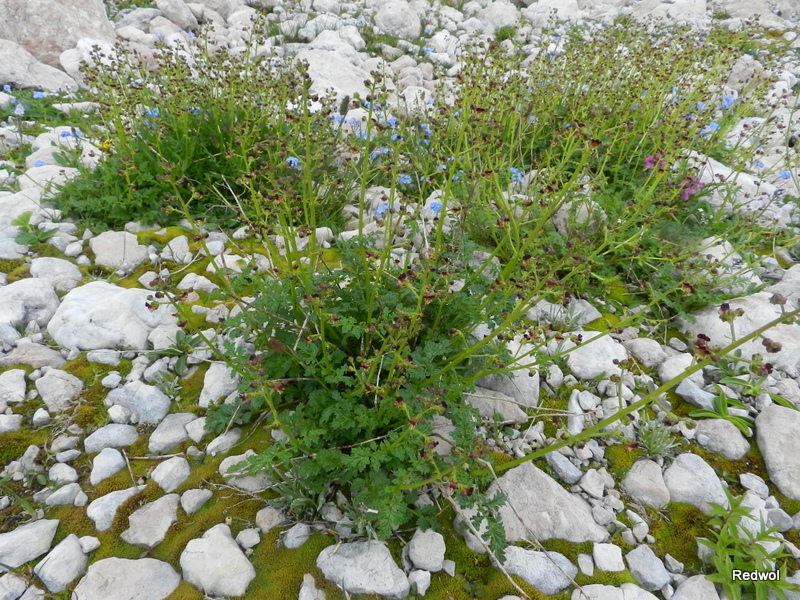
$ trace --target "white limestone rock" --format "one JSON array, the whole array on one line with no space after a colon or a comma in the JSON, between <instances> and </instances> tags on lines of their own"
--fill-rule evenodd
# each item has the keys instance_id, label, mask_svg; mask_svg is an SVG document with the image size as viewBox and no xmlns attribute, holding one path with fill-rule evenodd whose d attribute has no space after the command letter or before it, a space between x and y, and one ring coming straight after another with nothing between
<instances>
[{"instance_id":1,"label":"white limestone rock","mask_svg":"<svg viewBox=\"0 0 800 600\"><path fill-rule=\"evenodd\" d=\"M567 364L572 374L579 379L588 380L594 379L603 373L607 376L621 374L620 368L613 361L622 361L627 359L628 355L624 346L609 336L600 332L582 331L578 332L582 337L585 344L570 351L567 355ZM572 342L566 342L564 349L569 349L575 346Z\"/></svg>"},{"instance_id":2,"label":"white limestone rock","mask_svg":"<svg viewBox=\"0 0 800 600\"><path fill-rule=\"evenodd\" d=\"M728 508L728 501L719 478L714 471L701 457L691 453L684 453L676 457L672 464L664 473L664 482L669 491L671 502L682 502L694 506L706 514L710 509L710 503L716 503Z\"/></svg>"},{"instance_id":3,"label":"white limestone rock","mask_svg":"<svg viewBox=\"0 0 800 600\"><path fill-rule=\"evenodd\" d=\"M114 424L109 424L98 429L87 437L84 441L84 447L86 452L91 453L99 452L105 448L118 448L131 445L138 439L138 433L135 427L130 425Z\"/></svg>"},{"instance_id":4,"label":"white limestone rock","mask_svg":"<svg viewBox=\"0 0 800 600\"><path fill-rule=\"evenodd\" d=\"M626 555L626 559L630 572L642 588L648 591L654 591L659 590L665 585L670 583L671 577L661 561L649 546L645 545L640 545Z\"/></svg>"},{"instance_id":5,"label":"white limestone rock","mask_svg":"<svg viewBox=\"0 0 800 600\"><path fill-rule=\"evenodd\" d=\"M737 460L745 456L750 451L750 444L739 429L732 423L724 419L703 419L698 421L695 430L695 441L708 450L719 453L732 460Z\"/></svg>"},{"instance_id":6,"label":"white limestone rock","mask_svg":"<svg viewBox=\"0 0 800 600\"><path fill-rule=\"evenodd\" d=\"M562 554L555 552L541 552L529 550L514 546L506 548L506 561L503 566L511 575L520 577L545 595L552 596L569 587L578 572L578 568Z\"/></svg>"},{"instance_id":7,"label":"white limestone rock","mask_svg":"<svg viewBox=\"0 0 800 600\"><path fill-rule=\"evenodd\" d=\"M157 424L168 414L171 404L171 399L157 387L148 385L140 381L131 381L121 388L117 388L109 392L104 401L105 406L119 405L138 415L138 423L147 424Z\"/></svg>"},{"instance_id":8,"label":"white limestone rock","mask_svg":"<svg viewBox=\"0 0 800 600\"><path fill-rule=\"evenodd\" d=\"M204 384L198 402L199 407L207 407L221 398L226 397L237 390L240 379L240 375L234 373L225 363L219 362L215 362L211 364L204 377Z\"/></svg>"},{"instance_id":9,"label":"white limestone rock","mask_svg":"<svg viewBox=\"0 0 800 600\"><path fill-rule=\"evenodd\" d=\"M9 405L19 403L25 401L26 389L25 371L21 369L11 369L0 374L0 403Z\"/></svg>"},{"instance_id":10,"label":"white limestone rock","mask_svg":"<svg viewBox=\"0 0 800 600\"><path fill-rule=\"evenodd\" d=\"M271 506L268 506L263 509L259 510L256 516L256 524L262 533L267 533L272 529L286 522L286 516L279 510Z\"/></svg>"},{"instance_id":11,"label":"white limestone rock","mask_svg":"<svg viewBox=\"0 0 800 600\"><path fill-rule=\"evenodd\" d=\"M601 571L620 572L626 569L622 554L620 547L610 543L594 543L592 557L596 568Z\"/></svg>"},{"instance_id":12,"label":"white limestone rock","mask_svg":"<svg viewBox=\"0 0 800 600\"><path fill-rule=\"evenodd\" d=\"M157 545L163 541L171 525L177 521L177 509L179 501L179 494L167 494L147 504L130 515L129 520L129 528L123 532L120 537L129 544L140 545L151 548Z\"/></svg>"},{"instance_id":13,"label":"white limestone rock","mask_svg":"<svg viewBox=\"0 0 800 600\"><path fill-rule=\"evenodd\" d=\"M420 35L421 29L421 22L415 11L408 3L397 0L391 0L380 6L374 18L375 24L384 34L396 37L410 40L415 39Z\"/></svg>"},{"instance_id":14,"label":"white limestone rock","mask_svg":"<svg viewBox=\"0 0 800 600\"><path fill-rule=\"evenodd\" d=\"M183 509L186 513L190 515L196 512L212 497L213 493L210 489L192 489L184 492L181 496L180 502Z\"/></svg>"},{"instance_id":15,"label":"white limestone rock","mask_svg":"<svg viewBox=\"0 0 800 600\"><path fill-rule=\"evenodd\" d=\"M98 561L91 565L85 575L74 590L74 600L164 600L173 593L181 581L181 577L168 563L152 558L144 558L136 560L116 558L106 558Z\"/></svg>"},{"instance_id":16,"label":"white limestone rock","mask_svg":"<svg viewBox=\"0 0 800 600\"><path fill-rule=\"evenodd\" d=\"M363 542L344 543L326 548L319 554L316 562L317 566L328 580L333 582L349 594L378 594L387 598L400 600L406 597L411 589L406 575L395 563L387 547L381 542L369 541Z\"/></svg>"},{"instance_id":17,"label":"white limestone rock","mask_svg":"<svg viewBox=\"0 0 800 600\"><path fill-rule=\"evenodd\" d=\"M408 552L409 558L417 569L428 571L432 573L437 572L442 570L445 552L446 548L444 538L441 534L431 529L424 531L417 529L410 541L408 545Z\"/></svg>"},{"instance_id":18,"label":"white limestone rock","mask_svg":"<svg viewBox=\"0 0 800 600\"><path fill-rule=\"evenodd\" d=\"M141 485L125 489L117 490L109 493L96 499L87 506L87 515L94 523L96 529L100 532L108 530L112 525L118 508L127 500L138 493L144 490L145 486Z\"/></svg>"},{"instance_id":19,"label":"white limestone rock","mask_svg":"<svg viewBox=\"0 0 800 600\"><path fill-rule=\"evenodd\" d=\"M0 80L14 85L21 88L30 88L72 92L77 91L78 86L74 79L59 69L38 61L33 54L26 50L23 46L0 35ZM8 24L8 19L3 21Z\"/></svg>"},{"instance_id":20,"label":"white limestone rock","mask_svg":"<svg viewBox=\"0 0 800 600\"><path fill-rule=\"evenodd\" d=\"M223 523L210 528L201 538L190 541L180 556L180 563L184 579L196 586L206 594L213 596L243 596L249 584L255 576L255 569L233 539L228 526Z\"/></svg>"},{"instance_id":21,"label":"white limestone rock","mask_svg":"<svg viewBox=\"0 0 800 600\"><path fill-rule=\"evenodd\" d=\"M631 468L625 476L622 485L623 489L638 502L657 508L665 508L670 501L670 493L665 483L661 468L658 464L650 460L638 460Z\"/></svg>"},{"instance_id":22,"label":"white limestone rock","mask_svg":"<svg viewBox=\"0 0 800 600\"><path fill-rule=\"evenodd\" d=\"M800 412L774 404L765 408L756 419L756 435L758 447L763 456L770 480L778 488L781 493L794 500L800 500L800 439L797 434L800 429Z\"/></svg>"},{"instance_id":23,"label":"white limestone rock","mask_svg":"<svg viewBox=\"0 0 800 600\"><path fill-rule=\"evenodd\" d=\"M191 30L198 28L198 22L192 12L183 0L156 0L156 6L162 12L163 16L171 21L182 29Z\"/></svg>"},{"instance_id":24,"label":"white limestone rock","mask_svg":"<svg viewBox=\"0 0 800 600\"><path fill-rule=\"evenodd\" d=\"M186 426L197 419L197 416L191 413L172 413L165 416L156 429L151 435L148 442L148 448L151 453L162 454L167 453L181 443L189 438Z\"/></svg>"},{"instance_id":25,"label":"white limestone rock","mask_svg":"<svg viewBox=\"0 0 800 600\"><path fill-rule=\"evenodd\" d=\"M79 396L83 389L84 385L82 381L77 377L59 369L50 369L45 375L35 381L35 386L50 413L60 413L69 409L73 401Z\"/></svg>"},{"instance_id":26,"label":"white limestone rock","mask_svg":"<svg viewBox=\"0 0 800 600\"><path fill-rule=\"evenodd\" d=\"M82 275L78 267L72 262L62 259L50 257L40 257L34 259L31 263L30 272L32 277L43 279L49 282L57 292L67 292L74 288L82 279Z\"/></svg>"},{"instance_id":27,"label":"white limestone rock","mask_svg":"<svg viewBox=\"0 0 800 600\"><path fill-rule=\"evenodd\" d=\"M231 456L226 458L220 463L219 470L220 475L225 479L226 483L244 490L255 493L265 490L269 485L269 479L266 474L246 475L249 465L245 465L244 468L232 471L229 471L238 464L243 463L250 457L257 454L251 449L240 455Z\"/></svg>"},{"instance_id":28,"label":"white limestone rock","mask_svg":"<svg viewBox=\"0 0 800 600\"><path fill-rule=\"evenodd\" d=\"M59 305L59 299L49 281L43 279L29 278L16 281L0 288L0 324L5 324L13 327L22 326L27 326L29 322L34 321L41 327L45 327L55 313Z\"/></svg>"},{"instance_id":29,"label":"white limestone rock","mask_svg":"<svg viewBox=\"0 0 800 600\"><path fill-rule=\"evenodd\" d=\"M304 523L296 523L284 533L283 539L283 543L286 548L293 549L298 548L304 544L309 539L311 532L310 527Z\"/></svg>"},{"instance_id":30,"label":"white limestone rock","mask_svg":"<svg viewBox=\"0 0 800 600\"><path fill-rule=\"evenodd\" d=\"M17 527L11 532L0 534L0 563L11 568L19 567L45 553L49 550L57 528L60 521L52 519L42 519ZM0 565L0 573L4 573L7 569Z\"/></svg>"},{"instance_id":31,"label":"white limestone rock","mask_svg":"<svg viewBox=\"0 0 800 600\"><path fill-rule=\"evenodd\" d=\"M506 539L512 543L527 539L531 531L538 540L561 539L577 543L589 541L605 542L609 536L607 531L596 523L587 502L577 495L571 494L545 473L529 462L509 470L488 488L487 493L490 498L501 489L507 496L506 504L499 510L506 532ZM460 518L456 518L456 525L472 551L485 554L483 546L468 532L460 528ZM474 513L474 509L468 509L463 512L470 519Z\"/></svg>"},{"instance_id":32,"label":"white limestone rock","mask_svg":"<svg viewBox=\"0 0 800 600\"><path fill-rule=\"evenodd\" d=\"M70 534L63 540L43 559L34 567L34 571L39 579L44 583L48 590L53 593L60 593L70 585L86 568L88 558L81 545L79 538L75 534Z\"/></svg>"},{"instance_id":33,"label":"white limestone rock","mask_svg":"<svg viewBox=\"0 0 800 600\"><path fill-rule=\"evenodd\" d=\"M90 484L94 486L98 484L105 479L117 473L125 468L126 464L123 456L117 449L111 448L104 448L93 460L93 467L90 476Z\"/></svg>"},{"instance_id":34,"label":"white limestone rock","mask_svg":"<svg viewBox=\"0 0 800 600\"><path fill-rule=\"evenodd\" d=\"M141 245L133 234L126 232L106 231L92 238L89 243L92 250L95 254L95 264L105 266L128 275L147 259L149 254L146 246Z\"/></svg>"},{"instance_id":35,"label":"white limestone rock","mask_svg":"<svg viewBox=\"0 0 800 600\"><path fill-rule=\"evenodd\" d=\"M61 347L85 350L122 347L142 350L147 348L148 334L158 326L177 323L171 307L163 305L152 311L146 306L151 292L141 289L127 289L102 281L98 281L85 284L70 291L62 300L61 304L48 325L48 332Z\"/></svg>"},{"instance_id":36,"label":"white limestone rock","mask_svg":"<svg viewBox=\"0 0 800 600\"><path fill-rule=\"evenodd\" d=\"M476 385L473 393L465 393L465 398L470 405L477 409L481 417L491 421L497 416L502 423L525 423L528 419L527 414L515 403L514 398L503 393L484 388Z\"/></svg>"},{"instance_id":37,"label":"white limestone rock","mask_svg":"<svg viewBox=\"0 0 800 600\"><path fill-rule=\"evenodd\" d=\"M242 430L239 428L232 428L231 430L216 437L207 446L206 451L209 456L213 456L226 453L238 442L242 434Z\"/></svg>"},{"instance_id":38,"label":"white limestone rock","mask_svg":"<svg viewBox=\"0 0 800 600\"><path fill-rule=\"evenodd\" d=\"M750 360L754 354L760 354L776 368L785 371L791 378L800 375L800 340L796 324L779 324L771 329L764 335L781 345L781 352L766 354L760 338L747 342L738 348L742 351L743 359ZM744 316L732 320L736 339L740 339L780 316L782 312L781 307L770 302L771 293L764 291L747 296L728 301L731 311L744 310ZM731 343L731 324L720 319L718 306L712 306L693 313L696 319L695 324L681 321L680 328L683 333L702 333L710 337L709 345L717 345L724 347Z\"/></svg>"},{"instance_id":39,"label":"white limestone rock","mask_svg":"<svg viewBox=\"0 0 800 600\"><path fill-rule=\"evenodd\" d=\"M190 467L188 462L184 457L176 456L165 461L158 465L152 472L151 477L164 491L168 493L173 491L179 487L188 477L190 473Z\"/></svg>"}]
</instances>

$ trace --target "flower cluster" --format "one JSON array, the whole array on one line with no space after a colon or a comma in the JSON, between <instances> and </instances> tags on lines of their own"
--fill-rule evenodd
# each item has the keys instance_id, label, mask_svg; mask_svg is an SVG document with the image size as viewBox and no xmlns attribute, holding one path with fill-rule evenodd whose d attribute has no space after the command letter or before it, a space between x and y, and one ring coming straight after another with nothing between
<instances>
[{"instance_id":1,"label":"flower cluster","mask_svg":"<svg viewBox=\"0 0 800 600\"><path fill-rule=\"evenodd\" d=\"M681 199L685 201L689 199L693 195L700 191L700 190L705 184L700 181L698 177L693 175L684 178L679 184L678 186L681 190Z\"/></svg>"}]
</instances>

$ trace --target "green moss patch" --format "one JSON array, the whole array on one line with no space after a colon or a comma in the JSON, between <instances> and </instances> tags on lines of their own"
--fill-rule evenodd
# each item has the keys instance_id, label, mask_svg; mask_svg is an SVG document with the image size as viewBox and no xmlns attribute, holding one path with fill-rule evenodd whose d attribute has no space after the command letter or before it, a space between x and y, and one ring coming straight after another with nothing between
<instances>
[{"instance_id":1,"label":"green moss patch","mask_svg":"<svg viewBox=\"0 0 800 600\"><path fill-rule=\"evenodd\" d=\"M697 555L697 544L696 539L700 537L709 537L710 531L707 517L698 509L690 505L681 503L671 503L665 512L659 512L652 509L647 510L650 532L656 540L654 550L662 559L666 553L685 565L688 572L699 573L702 567L702 563Z\"/></svg>"},{"instance_id":2,"label":"green moss patch","mask_svg":"<svg viewBox=\"0 0 800 600\"><path fill-rule=\"evenodd\" d=\"M618 481L625 476L637 460L644 457L644 453L639 447L634 444L618 444L606 446L604 455L608 462L608 471L613 474Z\"/></svg>"}]
</instances>

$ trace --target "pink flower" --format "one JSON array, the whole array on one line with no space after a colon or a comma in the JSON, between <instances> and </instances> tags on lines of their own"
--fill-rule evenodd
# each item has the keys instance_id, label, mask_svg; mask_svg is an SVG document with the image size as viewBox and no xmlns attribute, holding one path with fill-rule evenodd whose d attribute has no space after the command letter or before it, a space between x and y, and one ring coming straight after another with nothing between
<instances>
[{"instance_id":1,"label":"pink flower","mask_svg":"<svg viewBox=\"0 0 800 600\"><path fill-rule=\"evenodd\" d=\"M651 155L647 155L644 162L646 169L652 169L658 165L659 170L663 170L665 166L665 160L661 157L661 153L659 153L655 156Z\"/></svg>"},{"instance_id":2,"label":"pink flower","mask_svg":"<svg viewBox=\"0 0 800 600\"><path fill-rule=\"evenodd\" d=\"M696 176L690 176L683 179L679 185L681 192L681 199L685 201L689 199L689 197L698 192L705 184L700 181Z\"/></svg>"}]
</instances>

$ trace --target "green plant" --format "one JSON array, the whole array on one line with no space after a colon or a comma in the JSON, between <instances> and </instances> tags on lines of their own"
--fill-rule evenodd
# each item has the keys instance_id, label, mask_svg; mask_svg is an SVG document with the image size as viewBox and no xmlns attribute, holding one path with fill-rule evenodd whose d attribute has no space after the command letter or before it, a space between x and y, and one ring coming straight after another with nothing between
<instances>
[{"instance_id":1,"label":"green plant","mask_svg":"<svg viewBox=\"0 0 800 600\"><path fill-rule=\"evenodd\" d=\"M769 363L764 363L762 355L756 354L749 360L743 359L741 350L737 350L733 356L721 358L716 365L723 375L718 382L723 385L738 386L743 396L754 397L766 392L773 401L785 407L798 410L794 404L780 395L764 391L764 386L773 366Z\"/></svg>"},{"instance_id":2,"label":"green plant","mask_svg":"<svg viewBox=\"0 0 800 600\"><path fill-rule=\"evenodd\" d=\"M166 395L173 399L179 396L181 389L180 375L185 372L186 366L185 359L181 367L182 373L177 373L177 364L175 374L164 371L160 372L153 383ZM186 357L188 354L181 354L178 360L180 361L181 357Z\"/></svg>"},{"instance_id":3,"label":"green plant","mask_svg":"<svg viewBox=\"0 0 800 600\"><path fill-rule=\"evenodd\" d=\"M17 243L24 245L32 245L42 243L46 241L58 232L58 229L41 229L36 226L31 224L32 212L28 211L20 215L10 223L12 226L20 227L20 232L15 239Z\"/></svg>"},{"instance_id":4,"label":"green plant","mask_svg":"<svg viewBox=\"0 0 800 600\"><path fill-rule=\"evenodd\" d=\"M800 586L786 582L787 570L785 559L791 556L782 549L782 541L774 535L775 528L767 528L762 518L755 533L742 523L743 519L753 521L750 511L743 503L744 496L735 498L726 488L725 492L731 507L727 508L712 502L710 513L713 517L710 522L712 529L712 540L699 538L699 542L713 551L711 562L715 569L713 573L706 575L707 579L721 585L729 600L767 600L772 591L780 600L785 600L787 591L800 592ZM768 573L776 571L778 575L776 580L761 579L742 581L741 573Z\"/></svg>"},{"instance_id":5,"label":"green plant","mask_svg":"<svg viewBox=\"0 0 800 600\"><path fill-rule=\"evenodd\" d=\"M659 419L643 419L638 420L636 428L638 446L650 457L666 457L671 455L674 449L678 444L671 432Z\"/></svg>"},{"instance_id":6,"label":"green plant","mask_svg":"<svg viewBox=\"0 0 800 600\"><path fill-rule=\"evenodd\" d=\"M205 341L202 335L198 333L188 335L183 329L178 329L175 334L174 346L171 347L152 351L147 354L148 358L161 356L178 357L173 369L177 375L181 376L185 374L187 366L187 361L190 355L205 345Z\"/></svg>"},{"instance_id":7,"label":"green plant","mask_svg":"<svg viewBox=\"0 0 800 600\"><path fill-rule=\"evenodd\" d=\"M86 70L86 83L99 91L100 114L103 126L104 156L95 170L80 166L81 175L61 186L57 204L69 215L102 228L123 225L134 214L145 223L176 223L188 207L194 217L235 226L240 208L246 208L247 216L254 218L275 202L290 204L299 209L302 196L312 193L304 185L312 185L317 193L315 201L320 207L340 203L342 190L336 168L337 125L322 112L307 115L307 122L300 122L293 111L306 79L291 70L274 68L270 57L255 57L256 47L265 40L265 23L260 20L249 41L249 51L240 56L215 51L209 42L196 46L193 57L165 46L158 53L158 67L153 74L120 45L113 62L98 52L93 57L95 66ZM306 165L314 164L314 183L307 181L297 164L285 160L292 156L302 157ZM236 205L233 198L246 192L251 195L247 202ZM312 130L316 139L312 155L307 140Z\"/></svg>"},{"instance_id":8,"label":"green plant","mask_svg":"<svg viewBox=\"0 0 800 600\"><path fill-rule=\"evenodd\" d=\"M752 436L752 419L749 417L731 414L728 410L732 407L742 410L747 411L747 406L738 400L730 398L729 399L719 385L714 384L717 389L717 395L713 401L713 409L698 409L690 412L689 416L693 418L717 418L727 420L733 424L745 435L749 437Z\"/></svg>"},{"instance_id":9,"label":"green plant","mask_svg":"<svg viewBox=\"0 0 800 600\"><path fill-rule=\"evenodd\" d=\"M503 26L495 30L495 39L499 42L514 38L517 32L516 28L512 26Z\"/></svg>"},{"instance_id":10,"label":"green plant","mask_svg":"<svg viewBox=\"0 0 800 600\"><path fill-rule=\"evenodd\" d=\"M497 513L504 497L483 494L493 475L562 445L587 439L651 402L668 384L570 439L493 468L468 394L480 377L541 368L585 342L581 333L559 332L530 321L525 315L539 298L566 304L571 297L607 298L621 328L646 318L655 326L724 297L718 280L696 261L692 244L668 238L673 225L692 239L727 235L741 251L754 245L764 230L742 231L740 218L712 208L705 198L718 184L700 187L697 172L681 150L688 142L706 154L721 153L734 166L749 156L747 147L725 148L722 141L750 101L734 105L713 131L697 105L733 60L722 38L699 39L685 30L654 37L633 25L609 29L591 50L570 43L563 54L522 63L495 44L469 48L451 102L440 97L416 110L390 105L377 76L366 97L315 99L305 65L285 73L265 60L234 64L254 80L274 83L250 105L251 80L245 84L220 65L212 86L196 86L180 56L164 61L151 86L144 71L109 70L109 80L100 86L108 123L115 123L112 155L98 174L124 187L125 202L143 201L136 177L144 177L151 194L170 190L172 215L193 219L198 230L215 214L248 225L254 236L240 245L241 254L266 254L270 269L246 268L236 277L219 271L220 297L240 311L225 321L216 354L243 378L239 397L209 409L206 425L218 431L263 420L284 437L247 461L250 471L270 474L278 504L307 519L340 498L366 515L361 534L385 539L399 528L435 518L415 506L421 492L435 485L462 508L477 507L472 525L488 522L485 538L498 558L505 544ZM449 418L454 427L452 452L439 456L433 434L433 417ZM622 47L631 67L609 73L602 61L617 61ZM139 107L130 132L118 106ZM731 350L767 330L768 326L730 345ZM344 119L350 107L363 109L358 120ZM183 356L192 349L176 347L160 354ZM711 363L710 357L686 371L682 378ZM183 82L178 93L168 90L167 79ZM162 204L143 199L149 214ZM566 89L562 74L568 67L573 76ZM187 93L199 87L213 100ZM552 356L543 350L561 343Z\"/></svg>"}]
</instances>

